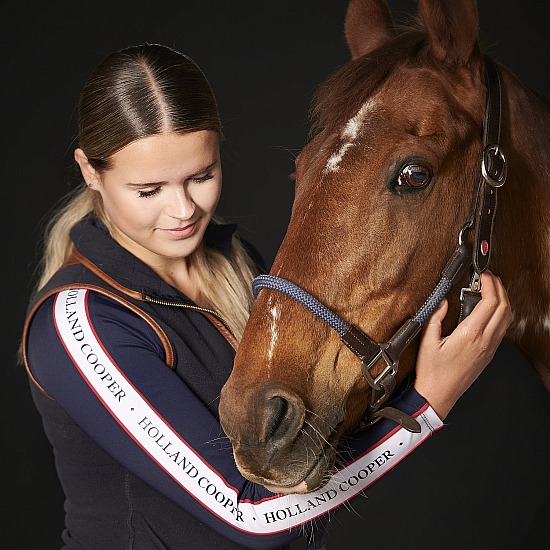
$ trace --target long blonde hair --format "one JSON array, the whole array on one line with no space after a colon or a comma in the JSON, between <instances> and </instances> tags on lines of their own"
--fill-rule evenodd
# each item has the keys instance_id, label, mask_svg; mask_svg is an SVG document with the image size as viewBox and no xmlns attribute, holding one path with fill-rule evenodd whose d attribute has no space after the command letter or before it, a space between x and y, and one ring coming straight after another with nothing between
<instances>
[{"instance_id":1,"label":"long blonde hair","mask_svg":"<svg viewBox=\"0 0 550 550\"><path fill-rule=\"evenodd\" d=\"M127 48L109 55L95 70L86 83L81 94L78 111L79 145L94 168L100 173L110 168L112 155L134 140L168 131L182 134L202 130L214 130L221 134L221 125L216 102L208 81L195 63L186 56L168 47L155 44L147 44ZM239 341L252 306L251 281L257 270L240 239L234 235L230 259L202 243L189 257L190 267L200 288L202 300L224 318ZM63 264L72 252L71 229L87 215L93 214L109 228L109 222L104 211L100 194L83 184L68 196L47 225L38 289L42 287ZM214 219L212 223L220 223L220 219Z\"/></svg>"}]
</instances>

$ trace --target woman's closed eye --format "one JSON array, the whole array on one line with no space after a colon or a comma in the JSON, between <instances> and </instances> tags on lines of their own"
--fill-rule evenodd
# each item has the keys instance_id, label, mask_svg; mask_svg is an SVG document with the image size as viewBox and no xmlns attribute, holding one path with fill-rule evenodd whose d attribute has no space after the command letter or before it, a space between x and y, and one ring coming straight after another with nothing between
<instances>
[{"instance_id":1,"label":"woman's closed eye","mask_svg":"<svg viewBox=\"0 0 550 550\"><path fill-rule=\"evenodd\" d=\"M192 181L195 183L202 183L213 178L215 176L211 173L207 173L206 175L202 176L197 176L192 178Z\"/></svg>"},{"instance_id":2,"label":"woman's closed eye","mask_svg":"<svg viewBox=\"0 0 550 550\"><path fill-rule=\"evenodd\" d=\"M146 198L151 197L155 195L160 192L162 186L159 185L151 189L143 189L138 191L138 198ZM189 179L194 183L201 184L213 178L214 174L210 173L210 172L202 176L195 176Z\"/></svg>"},{"instance_id":3,"label":"woman's closed eye","mask_svg":"<svg viewBox=\"0 0 550 550\"><path fill-rule=\"evenodd\" d=\"M161 189L160 185L150 190L139 190L137 195L141 198L147 198L156 195Z\"/></svg>"}]
</instances>

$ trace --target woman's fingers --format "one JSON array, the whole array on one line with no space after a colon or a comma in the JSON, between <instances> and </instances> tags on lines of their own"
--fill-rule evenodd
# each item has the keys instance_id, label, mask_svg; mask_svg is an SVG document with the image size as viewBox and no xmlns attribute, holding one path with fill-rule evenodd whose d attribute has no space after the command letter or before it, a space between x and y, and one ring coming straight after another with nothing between
<instances>
[{"instance_id":1,"label":"woman's fingers","mask_svg":"<svg viewBox=\"0 0 550 550\"><path fill-rule=\"evenodd\" d=\"M488 273L483 275L482 280L482 297L484 292L483 285L490 279L495 288L497 304L493 315L487 324L485 330L490 334L498 335L499 333L503 336L512 320L512 312L509 300L505 289L501 281L497 276Z\"/></svg>"},{"instance_id":2,"label":"woman's fingers","mask_svg":"<svg viewBox=\"0 0 550 550\"><path fill-rule=\"evenodd\" d=\"M441 340L442 324L448 310L448 302L446 298L444 298L436 310L433 312L424 328L422 335L422 339L434 344L439 344Z\"/></svg>"},{"instance_id":3,"label":"woman's fingers","mask_svg":"<svg viewBox=\"0 0 550 550\"><path fill-rule=\"evenodd\" d=\"M482 300L478 303L472 312L459 326L463 330L462 334L466 336L471 345L478 345L487 350L492 356L500 343L512 319L510 304L505 290L499 278L490 272L482 273L481 284ZM461 331L456 331L457 336Z\"/></svg>"},{"instance_id":4,"label":"woman's fingers","mask_svg":"<svg viewBox=\"0 0 550 550\"><path fill-rule=\"evenodd\" d=\"M482 298L467 318L463 320L449 336L441 338L441 324L447 311L447 303L443 303L432 315L424 329L417 359L415 388L424 396L441 418L445 417L459 398L475 380L492 359L511 321L510 306L506 292L499 278L489 272L482 275Z\"/></svg>"}]
</instances>

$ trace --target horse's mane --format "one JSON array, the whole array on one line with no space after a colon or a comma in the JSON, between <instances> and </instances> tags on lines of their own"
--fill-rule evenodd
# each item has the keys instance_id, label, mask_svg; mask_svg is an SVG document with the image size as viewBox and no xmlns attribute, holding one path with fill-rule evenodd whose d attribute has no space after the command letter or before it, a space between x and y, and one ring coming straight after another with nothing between
<instances>
[{"instance_id":1,"label":"horse's mane","mask_svg":"<svg viewBox=\"0 0 550 550\"><path fill-rule=\"evenodd\" d=\"M397 65L404 62L408 59L415 58L426 60L426 36L421 29L414 27L403 27L396 37L368 55L349 62L331 75L315 92L310 113L311 123L311 137L325 128L335 128L344 121L352 117L358 110L366 98L375 92ZM344 96L346 101L342 102Z\"/></svg>"}]
</instances>

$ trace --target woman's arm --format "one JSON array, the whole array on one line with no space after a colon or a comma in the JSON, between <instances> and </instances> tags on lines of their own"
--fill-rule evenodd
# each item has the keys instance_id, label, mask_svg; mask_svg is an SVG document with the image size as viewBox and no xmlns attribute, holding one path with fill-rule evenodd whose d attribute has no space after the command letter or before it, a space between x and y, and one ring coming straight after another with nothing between
<instances>
[{"instance_id":1,"label":"woman's arm","mask_svg":"<svg viewBox=\"0 0 550 550\"><path fill-rule=\"evenodd\" d=\"M346 442L347 448L354 447L350 462L321 490L303 495L275 496L263 487L249 482L240 475L234 463L231 447L221 430L218 421L188 387L163 361L163 349L155 333L143 320L126 308L96 293L82 290L61 293L44 304L37 313L31 326L29 338L30 367L37 381L68 413L89 436L124 466L207 524L235 542L257 548L273 548L296 537L299 530L288 531L320 516L354 496L388 471L443 423L412 387L392 405L418 417L422 428L421 434L411 434L384 418L371 428Z\"/></svg>"},{"instance_id":2,"label":"woman's arm","mask_svg":"<svg viewBox=\"0 0 550 550\"><path fill-rule=\"evenodd\" d=\"M441 324L448 310L446 301L434 312L422 335L417 361L414 388L410 388L387 404L416 418L422 428L420 434L412 434L398 427L386 434L386 424L382 425L385 436L376 437L373 431L377 429L377 424L342 440L340 458L349 461L344 470L350 473L352 483L356 483L356 478L363 476L363 480L352 487L347 487L341 470L336 477L344 480L344 487L355 494L369 485L394 466L430 435L434 431L443 427L443 420L460 397L473 383L492 359L512 319L511 309L506 292L499 278L489 272L482 274L482 299L467 318L447 337L441 338ZM372 436L379 442L374 449L365 449ZM284 491L289 492L300 491L298 486ZM382 441L387 446L383 451Z\"/></svg>"},{"instance_id":3,"label":"woman's arm","mask_svg":"<svg viewBox=\"0 0 550 550\"><path fill-rule=\"evenodd\" d=\"M165 365L162 343L148 324L133 312L104 296L87 290L73 290L60 293L43 304L35 315L29 333L29 364L36 381L73 419L91 438L121 464L199 519L231 540L256 548L272 548L285 544L299 535L301 525L328 512L357 493L360 487L339 491L338 498L328 485L315 493L288 496L275 495L262 486L249 482L241 476L235 465L231 447L216 418L176 373ZM360 454L370 451L374 456L379 445L385 452L387 436L403 431L385 419L361 438ZM404 447L411 450L419 442L410 440L405 432ZM368 484L387 471L386 466L362 483ZM409 406L415 410L425 405L424 400L416 398ZM367 470L370 459L364 455Z\"/></svg>"}]
</instances>

